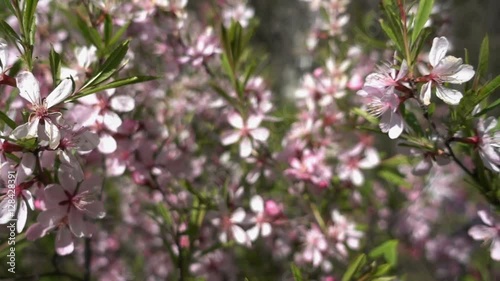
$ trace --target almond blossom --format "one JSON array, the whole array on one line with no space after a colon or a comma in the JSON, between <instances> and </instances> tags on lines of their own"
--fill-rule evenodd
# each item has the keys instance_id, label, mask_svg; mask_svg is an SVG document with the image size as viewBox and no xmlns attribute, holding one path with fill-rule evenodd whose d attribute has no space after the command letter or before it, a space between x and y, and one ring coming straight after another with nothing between
<instances>
[{"instance_id":1,"label":"almond blossom","mask_svg":"<svg viewBox=\"0 0 500 281\"><path fill-rule=\"evenodd\" d=\"M327 237L333 240L335 245L335 249L340 255L340 257L344 258L348 256L346 245L351 249L358 249L360 245L360 240L363 236L363 232L356 230L356 225L350 221L337 210L333 210L331 214L331 218L333 222L333 225L328 227L327 233Z\"/></svg>"},{"instance_id":2,"label":"almond blossom","mask_svg":"<svg viewBox=\"0 0 500 281\"><path fill-rule=\"evenodd\" d=\"M32 112L27 123L19 126L11 133L13 137L17 139L38 137L41 140L48 142L48 146L52 149L56 149L59 144L61 136L59 128L62 124L62 113L50 109L63 101L73 93L73 81L68 78L63 80L47 97L42 99L38 82L31 72L24 71L17 75L16 79L20 96L31 103L31 108Z\"/></svg>"},{"instance_id":3,"label":"almond blossom","mask_svg":"<svg viewBox=\"0 0 500 281\"><path fill-rule=\"evenodd\" d=\"M33 185L34 181L32 180L26 181L33 173L35 166L35 156L31 153L25 153L23 156L15 174L10 173L6 175L1 174L7 187L11 180L13 181L14 189L6 188L2 191L3 199L0 203L0 224L7 224L12 218L12 212L15 212L17 216L16 229L18 233L21 233L25 226L27 221L28 211L28 207L32 210L34 210L34 201L33 196L29 189ZM15 193L13 195L9 195L10 191ZM9 201L14 198L15 202ZM15 179L11 178L15 175Z\"/></svg>"},{"instance_id":4,"label":"almond blossom","mask_svg":"<svg viewBox=\"0 0 500 281\"><path fill-rule=\"evenodd\" d=\"M476 137L469 138L476 144L480 157L487 168L495 172L500 173L500 131L496 130L497 125L497 121L495 117L491 116L486 119L487 120L479 119L476 122Z\"/></svg>"},{"instance_id":5,"label":"almond blossom","mask_svg":"<svg viewBox=\"0 0 500 281\"><path fill-rule=\"evenodd\" d=\"M376 117L381 116L379 126L383 133L387 133L391 139L395 139L399 137L403 131L404 127L404 121L399 109L401 102L400 98L389 88L385 90L366 85L362 90L358 91L357 94L368 99L368 112Z\"/></svg>"},{"instance_id":6,"label":"almond blossom","mask_svg":"<svg viewBox=\"0 0 500 281\"><path fill-rule=\"evenodd\" d=\"M266 237L270 235L272 231L272 227L267 216L264 201L261 196L256 195L251 198L250 205L251 209L256 215L250 219L250 223L256 224L247 231L248 235L251 240L254 241L258 238L259 234L263 237Z\"/></svg>"},{"instance_id":7,"label":"almond blossom","mask_svg":"<svg viewBox=\"0 0 500 281\"><path fill-rule=\"evenodd\" d=\"M234 239L237 243L243 245L250 246L251 242L250 238L246 231L241 227L241 224L244 223L246 216L246 212L242 208L238 208L229 216L227 215L223 215L222 218L215 218L211 220L213 225L221 227L221 231L219 235L219 240L224 243L226 243L230 240Z\"/></svg>"},{"instance_id":8,"label":"almond blossom","mask_svg":"<svg viewBox=\"0 0 500 281\"><path fill-rule=\"evenodd\" d=\"M500 261L500 223L495 222L492 216L490 216L486 211L482 210L478 211L478 215L481 219L485 225L476 225L469 229L468 234L475 240L483 240L486 242L491 242L491 249L490 247L491 254L491 258L497 261Z\"/></svg>"},{"instance_id":9,"label":"almond blossom","mask_svg":"<svg viewBox=\"0 0 500 281\"><path fill-rule=\"evenodd\" d=\"M373 148L365 149L363 159L357 150L351 150L344 153L339 156L341 163L338 168L338 175L341 180L348 180L355 185L358 186L362 185L364 181L364 176L360 169L369 169L373 168L379 164L380 160L377 151Z\"/></svg>"},{"instance_id":10,"label":"almond blossom","mask_svg":"<svg viewBox=\"0 0 500 281\"><path fill-rule=\"evenodd\" d=\"M474 76L475 72L472 66L467 64L463 64L461 58L457 58L453 56L445 56L449 46L448 40L444 37L435 37L429 55L429 61L432 68L431 73L425 76L427 83L421 87L420 98L425 105L429 105L431 96L432 87L436 86L436 96L448 104L457 105L463 96L462 93L457 90L444 87L442 83L461 84L470 80Z\"/></svg>"},{"instance_id":11,"label":"almond blossom","mask_svg":"<svg viewBox=\"0 0 500 281\"><path fill-rule=\"evenodd\" d=\"M263 119L263 116L254 115L250 115L245 122L239 113L233 112L228 115L228 121L236 130L224 132L221 138L222 145L229 145L240 141L240 156L243 158L249 157L252 152L254 145L251 140L261 141L263 142L267 140L269 136L269 130L265 128L259 126Z\"/></svg>"}]
</instances>

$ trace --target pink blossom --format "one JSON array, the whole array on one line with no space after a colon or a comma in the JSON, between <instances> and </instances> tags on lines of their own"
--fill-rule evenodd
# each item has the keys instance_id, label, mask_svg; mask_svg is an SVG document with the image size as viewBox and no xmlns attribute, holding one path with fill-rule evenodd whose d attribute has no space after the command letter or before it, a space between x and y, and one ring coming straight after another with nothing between
<instances>
[{"instance_id":1,"label":"pink blossom","mask_svg":"<svg viewBox=\"0 0 500 281\"><path fill-rule=\"evenodd\" d=\"M354 250L360 248L360 240L363 236L363 232L356 230L356 225L350 221L337 210L333 210L331 214L333 225L329 226L327 232L327 236L334 241L336 251L344 258L348 256L348 253L345 245Z\"/></svg>"},{"instance_id":2,"label":"pink blossom","mask_svg":"<svg viewBox=\"0 0 500 281\"><path fill-rule=\"evenodd\" d=\"M481 219L485 225L476 225L469 229L468 234L475 240L483 240L486 242L491 242L491 249L490 247L491 254L491 258L497 261L500 261L500 223L495 222L492 216L490 216L486 211L482 210L478 211L478 215Z\"/></svg>"},{"instance_id":3,"label":"pink blossom","mask_svg":"<svg viewBox=\"0 0 500 281\"><path fill-rule=\"evenodd\" d=\"M348 180L355 185L358 186L362 185L364 181L364 176L360 169L369 169L373 168L379 164L380 160L378 154L376 150L372 148L369 148L364 150L364 157L358 154L356 150L347 151L339 156L341 163L338 168L338 175L341 180Z\"/></svg>"},{"instance_id":4,"label":"pink blossom","mask_svg":"<svg viewBox=\"0 0 500 281\"><path fill-rule=\"evenodd\" d=\"M467 64L462 64L462 59L451 56L445 56L449 46L448 40L444 37L435 37L429 55L429 60L430 64L433 68L427 76L428 82L421 87L420 98L425 105L429 105L430 103L432 85L436 87L436 95L445 102L452 105L458 104L463 96L462 93L454 89L447 88L443 86L443 83L461 84L470 80L474 76L475 72L472 66Z\"/></svg>"},{"instance_id":5,"label":"pink blossom","mask_svg":"<svg viewBox=\"0 0 500 281\"><path fill-rule=\"evenodd\" d=\"M357 94L368 99L368 112L376 117L381 116L381 120L379 126L383 133L387 133L391 139L395 139L399 137L403 131L404 127L404 121L399 111L399 107L401 102L399 97L395 93L388 90L384 90L370 86L365 86L362 90L358 91Z\"/></svg>"},{"instance_id":6,"label":"pink blossom","mask_svg":"<svg viewBox=\"0 0 500 281\"><path fill-rule=\"evenodd\" d=\"M486 119L487 120L479 119L477 120L475 126L477 136L470 138L474 141L477 146L479 154L486 168L498 173L500 172L500 131L496 130L497 125L497 121L495 117L491 116Z\"/></svg>"},{"instance_id":7,"label":"pink blossom","mask_svg":"<svg viewBox=\"0 0 500 281\"><path fill-rule=\"evenodd\" d=\"M250 115L246 121L237 113L233 112L228 115L228 121L236 130L224 132L221 138L222 145L229 145L240 141L240 156L243 158L249 157L252 152L254 145L251 140L265 142L269 136L269 130L265 128L259 126L262 121L263 117L255 115Z\"/></svg>"},{"instance_id":8,"label":"pink blossom","mask_svg":"<svg viewBox=\"0 0 500 281\"><path fill-rule=\"evenodd\" d=\"M272 231L272 226L269 220L266 215L266 211L264 201L261 196L256 195L251 198L250 205L251 209L255 214L250 220L250 224L256 224L247 231L249 237L253 242L258 238L259 234L263 237L266 237L270 235Z\"/></svg>"},{"instance_id":9,"label":"pink blossom","mask_svg":"<svg viewBox=\"0 0 500 281\"><path fill-rule=\"evenodd\" d=\"M290 168L284 171L286 175L289 175L299 180L304 180L309 181L315 185L324 188L328 186L332 177L331 168L326 165L324 161L325 156L323 151L314 152L308 149L305 149L302 154L295 157L290 160Z\"/></svg>"},{"instance_id":10,"label":"pink blossom","mask_svg":"<svg viewBox=\"0 0 500 281\"><path fill-rule=\"evenodd\" d=\"M71 79L65 79L44 99L41 98L39 84L31 72L24 71L17 75L16 80L20 92L20 96L31 103L32 112L28 122L17 127L11 134L17 139L38 137L48 141L48 144L51 149L55 149L59 145L60 137L60 133L59 128L62 124L62 114L59 112L55 112L50 109L63 101L73 93L73 83Z\"/></svg>"},{"instance_id":11,"label":"pink blossom","mask_svg":"<svg viewBox=\"0 0 500 281\"><path fill-rule=\"evenodd\" d=\"M180 58L178 62L183 63L191 62L192 65L196 67L201 65L205 60L212 56L216 54L221 53L221 49L219 47L217 43L217 39L213 33L213 28L209 27L199 36L195 44L187 49L185 56Z\"/></svg>"}]
</instances>

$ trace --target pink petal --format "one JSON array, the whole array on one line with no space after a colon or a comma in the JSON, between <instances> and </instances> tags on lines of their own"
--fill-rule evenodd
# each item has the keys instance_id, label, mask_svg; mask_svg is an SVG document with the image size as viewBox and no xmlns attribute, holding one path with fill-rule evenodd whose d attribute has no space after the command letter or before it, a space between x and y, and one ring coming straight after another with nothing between
<instances>
[{"instance_id":1,"label":"pink petal","mask_svg":"<svg viewBox=\"0 0 500 281\"><path fill-rule=\"evenodd\" d=\"M228 115L228 122L234 127L238 129L242 129L244 126L244 122L242 118L238 113L234 112L233 112Z\"/></svg>"},{"instance_id":2,"label":"pink petal","mask_svg":"<svg viewBox=\"0 0 500 281\"><path fill-rule=\"evenodd\" d=\"M264 211L264 202L261 196L257 195L256 195L252 197L250 202L250 206L253 212L258 213L260 213Z\"/></svg>"},{"instance_id":3,"label":"pink petal","mask_svg":"<svg viewBox=\"0 0 500 281\"><path fill-rule=\"evenodd\" d=\"M233 225L231 228L233 236L236 242L243 245L247 245L250 243L250 239L245 231L240 227L236 225Z\"/></svg>"},{"instance_id":4,"label":"pink petal","mask_svg":"<svg viewBox=\"0 0 500 281\"><path fill-rule=\"evenodd\" d=\"M436 96L442 100L446 103L451 105L455 105L459 104L463 96L462 93L454 89L446 88L440 85L437 85L436 94Z\"/></svg>"},{"instance_id":5,"label":"pink petal","mask_svg":"<svg viewBox=\"0 0 500 281\"><path fill-rule=\"evenodd\" d=\"M493 219L487 212L483 210L479 210L478 212L478 216L480 217L483 222L484 223L489 226L493 226L494 224Z\"/></svg>"},{"instance_id":6,"label":"pink petal","mask_svg":"<svg viewBox=\"0 0 500 281\"><path fill-rule=\"evenodd\" d=\"M260 230L259 225L256 225L254 226L248 230L247 229L247 234L250 240L253 241L257 240L257 239L259 235Z\"/></svg>"},{"instance_id":7,"label":"pink petal","mask_svg":"<svg viewBox=\"0 0 500 281\"><path fill-rule=\"evenodd\" d=\"M252 137L253 138L255 139L263 142L267 140L270 134L268 129L264 128L257 128L255 129L254 129L249 132Z\"/></svg>"},{"instance_id":8,"label":"pink petal","mask_svg":"<svg viewBox=\"0 0 500 281\"><path fill-rule=\"evenodd\" d=\"M99 201L94 201L96 202L92 202L85 206L85 214L92 218L96 218L100 219L103 218L106 214L103 204L103 203Z\"/></svg>"},{"instance_id":9,"label":"pink petal","mask_svg":"<svg viewBox=\"0 0 500 281\"><path fill-rule=\"evenodd\" d=\"M247 124L247 128L251 130L251 129L255 129L258 128L262 120L263 119L261 115L251 115L248 117Z\"/></svg>"},{"instance_id":10,"label":"pink petal","mask_svg":"<svg viewBox=\"0 0 500 281\"><path fill-rule=\"evenodd\" d=\"M20 200L19 208L17 216L17 226L16 224L17 232L20 233L21 233L24 228L24 227L26 224L28 212L28 209L25 201L24 200Z\"/></svg>"},{"instance_id":11,"label":"pink petal","mask_svg":"<svg viewBox=\"0 0 500 281\"><path fill-rule=\"evenodd\" d=\"M44 236L46 234L47 230L41 223L35 223L29 227L26 233L26 236L29 241L33 241Z\"/></svg>"},{"instance_id":12,"label":"pink petal","mask_svg":"<svg viewBox=\"0 0 500 281\"><path fill-rule=\"evenodd\" d=\"M86 225L84 220L83 219L83 214L79 211L73 207L71 207L68 217L68 223L72 233L77 237L81 237L85 236L86 230Z\"/></svg>"},{"instance_id":13,"label":"pink petal","mask_svg":"<svg viewBox=\"0 0 500 281\"><path fill-rule=\"evenodd\" d=\"M475 240L486 240L491 239L491 238L496 236L496 232L494 228L482 225L476 225L469 229L468 234Z\"/></svg>"},{"instance_id":14,"label":"pink petal","mask_svg":"<svg viewBox=\"0 0 500 281\"><path fill-rule=\"evenodd\" d=\"M22 71L24 72L19 73L16 77L17 86L19 90L19 95L29 102L34 105L41 105L41 99L39 86L38 82L32 73L27 71Z\"/></svg>"},{"instance_id":15,"label":"pink petal","mask_svg":"<svg viewBox=\"0 0 500 281\"><path fill-rule=\"evenodd\" d=\"M121 118L115 112L107 110L104 114L103 118L103 122L106 127L107 128L111 131L113 132L117 132L119 127L121 126L122 122Z\"/></svg>"},{"instance_id":16,"label":"pink petal","mask_svg":"<svg viewBox=\"0 0 500 281\"><path fill-rule=\"evenodd\" d=\"M245 158L251 155L252 149L252 145L251 141L248 137L244 137L240 143L240 157Z\"/></svg>"},{"instance_id":17,"label":"pink petal","mask_svg":"<svg viewBox=\"0 0 500 281\"><path fill-rule=\"evenodd\" d=\"M221 137L221 143L226 146L237 142L238 141L239 141L241 135L239 131L238 131L232 130L234 131L228 131L223 133Z\"/></svg>"},{"instance_id":18,"label":"pink petal","mask_svg":"<svg viewBox=\"0 0 500 281\"><path fill-rule=\"evenodd\" d=\"M7 54L8 50L7 43L4 39L0 38L0 72L3 73L6 68L7 62Z\"/></svg>"},{"instance_id":19,"label":"pink petal","mask_svg":"<svg viewBox=\"0 0 500 281\"><path fill-rule=\"evenodd\" d=\"M74 82L71 79L67 78L68 79L63 79L55 89L49 94L45 100L47 108L50 108L62 102L73 93L74 86Z\"/></svg>"},{"instance_id":20,"label":"pink petal","mask_svg":"<svg viewBox=\"0 0 500 281\"><path fill-rule=\"evenodd\" d=\"M246 216L246 214L243 208L239 207L241 208L236 209L233 213L231 217L231 222L234 223L242 223L244 220Z\"/></svg>"},{"instance_id":21,"label":"pink petal","mask_svg":"<svg viewBox=\"0 0 500 281\"><path fill-rule=\"evenodd\" d=\"M64 189L58 184L50 184L44 189L45 201L47 205L48 208L55 207L59 206L59 203L68 200L68 197L64 191Z\"/></svg>"},{"instance_id":22,"label":"pink petal","mask_svg":"<svg viewBox=\"0 0 500 281\"><path fill-rule=\"evenodd\" d=\"M444 58L448 49L449 44L447 39L444 37L437 37L433 39L433 43L431 49L429 53L429 58L430 64L434 67Z\"/></svg>"},{"instance_id":23,"label":"pink petal","mask_svg":"<svg viewBox=\"0 0 500 281\"><path fill-rule=\"evenodd\" d=\"M491 247L491 257L493 260L500 261L500 239L498 236L497 238L493 240Z\"/></svg>"},{"instance_id":24,"label":"pink petal","mask_svg":"<svg viewBox=\"0 0 500 281\"><path fill-rule=\"evenodd\" d=\"M108 134L104 134L106 133L102 134L100 138L100 142L98 146L99 151L104 154L109 154L114 152L117 148L117 144L114 138Z\"/></svg>"},{"instance_id":25,"label":"pink petal","mask_svg":"<svg viewBox=\"0 0 500 281\"><path fill-rule=\"evenodd\" d=\"M420 99L425 105L429 105L430 103L431 96L432 82L430 81L423 85L422 85L420 93Z\"/></svg>"},{"instance_id":26,"label":"pink petal","mask_svg":"<svg viewBox=\"0 0 500 281\"><path fill-rule=\"evenodd\" d=\"M135 101L132 97L125 95L118 95L120 96L115 96L111 99L110 104L111 108L116 111L121 112L128 112L132 111L135 107Z\"/></svg>"},{"instance_id":27,"label":"pink petal","mask_svg":"<svg viewBox=\"0 0 500 281\"><path fill-rule=\"evenodd\" d=\"M74 247L73 238L71 234L71 233L67 227L60 227L56 237L55 245L57 254L62 255L66 255L70 254L74 251Z\"/></svg>"},{"instance_id":28,"label":"pink petal","mask_svg":"<svg viewBox=\"0 0 500 281\"><path fill-rule=\"evenodd\" d=\"M55 149L59 146L61 135L59 130L57 126L50 121L49 119L45 119L45 122L44 131L49 140L49 146L51 149Z\"/></svg>"}]
</instances>

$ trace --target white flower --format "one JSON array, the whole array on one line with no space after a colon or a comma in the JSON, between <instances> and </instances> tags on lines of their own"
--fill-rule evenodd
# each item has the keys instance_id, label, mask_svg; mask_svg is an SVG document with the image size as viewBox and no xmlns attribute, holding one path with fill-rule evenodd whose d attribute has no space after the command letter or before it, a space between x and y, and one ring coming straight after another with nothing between
<instances>
[{"instance_id":1,"label":"white flower","mask_svg":"<svg viewBox=\"0 0 500 281\"><path fill-rule=\"evenodd\" d=\"M51 112L49 109L63 101L73 93L73 81L69 78L62 80L60 84L44 99L41 98L39 84L31 72L20 72L16 78L17 86L19 88L20 96L31 103L32 112L28 122L16 128L12 133L14 138L19 139L30 137L39 137L39 139L48 141L48 144L51 149L56 149L59 144L61 135L58 127L61 123L62 114L59 112Z\"/></svg>"},{"instance_id":2,"label":"white flower","mask_svg":"<svg viewBox=\"0 0 500 281\"><path fill-rule=\"evenodd\" d=\"M429 60L430 64L433 68L429 75L425 76L429 79L427 83L423 85L421 89L420 98L426 106L430 104L431 90L433 85L436 86L436 95L445 102L452 105L458 104L463 96L462 93L456 90L447 88L442 85L444 83L460 84L468 81L473 77L475 73L472 66L462 63L462 59L451 56L445 56L448 49L449 43L445 37L434 38L432 47L429 54Z\"/></svg>"}]
</instances>

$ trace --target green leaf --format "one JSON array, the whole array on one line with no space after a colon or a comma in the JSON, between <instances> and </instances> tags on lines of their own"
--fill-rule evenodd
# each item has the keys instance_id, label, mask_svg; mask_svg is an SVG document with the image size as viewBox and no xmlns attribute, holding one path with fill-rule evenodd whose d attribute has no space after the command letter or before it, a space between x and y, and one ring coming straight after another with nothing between
<instances>
[{"instance_id":1,"label":"green leaf","mask_svg":"<svg viewBox=\"0 0 500 281\"><path fill-rule=\"evenodd\" d=\"M132 76L134 77L129 77L117 80L104 85L88 88L85 90L81 91L76 95L70 98L69 101L77 100L78 99L84 96L85 96L102 91L109 89L117 88L128 85L140 83L157 79L157 77L151 76Z\"/></svg>"},{"instance_id":2,"label":"green leaf","mask_svg":"<svg viewBox=\"0 0 500 281\"><path fill-rule=\"evenodd\" d=\"M426 22L428 21L434 5L434 0L420 0L419 2L419 6L415 17L412 34L412 39L411 37L412 44L416 41Z\"/></svg>"},{"instance_id":3,"label":"green leaf","mask_svg":"<svg viewBox=\"0 0 500 281\"><path fill-rule=\"evenodd\" d=\"M375 273L372 275L375 277L384 277L384 275L388 274L393 267L391 264L382 264L376 268Z\"/></svg>"},{"instance_id":4,"label":"green leaf","mask_svg":"<svg viewBox=\"0 0 500 281\"><path fill-rule=\"evenodd\" d=\"M480 77L485 77L487 73L489 60L489 40L488 36L485 36L482 42L480 49L478 64L478 66L475 79L474 81L474 85L478 85Z\"/></svg>"},{"instance_id":5,"label":"green leaf","mask_svg":"<svg viewBox=\"0 0 500 281\"><path fill-rule=\"evenodd\" d=\"M59 78L60 80L61 61L60 54L59 54L52 48L49 54L49 59L51 71L53 82L54 88L58 83Z\"/></svg>"},{"instance_id":6,"label":"green leaf","mask_svg":"<svg viewBox=\"0 0 500 281\"><path fill-rule=\"evenodd\" d=\"M499 106L500 106L500 99L497 99L496 101L489 105L485 108L476 114L475 113L474 117L478 117L494 109Z\"/></svg>"},{"instance_id":7,"label":"green leaf","mask_svg":"<svg viewBox=\"0 0 500 281\"><path fill-rule=\"evenodd\" d=\"M300 269L293 263L291 263L291 270L295 281L303 281L303 278Z\"/></svg>"},{"instance_id":8,"label":"green leaf","mask_svg":"<svg viewBox=\"0 0 500 281\"><path fill-rule=\"evenodd\" d=\"M0 23L0 30L1 34L3 34L5 38L6 39L12 43L18 42L22 41L21 40L19 36L8 23L3 20L1 20Z\"/></svg>"},{"instance_id":9,"label":"green leaf","mask_svg":"<svg viewBox=\"0 0 500 281\"><path fill-rule=\"evenodd\" d=\"M82 90L91 86L99 84L108 79L118 71L122 67L121 64L128 50L129 40L125 41L116 48L102 65L95 76L93 77L82 86L81 90Z\"/></svg>"},{"instance_id":10,"label":"green leaf","mask_svg":"<svg viewBox=\"0 0 500 281\"><path fill-rule=\"evenodd\" d=\"M396 267L397 263L398 255L397 257L398 240L390 240L385 242L381 245L372 250L368 255L372 258L376 258L382 256L384 257L387 262L391 265Z\"/></svg>"},{"instance_id":11,"label":"green leaf","mask_svg":"<svg viewBox=\"0 0 500 281\"><path fill-rule=\"evenodd\" d=\"M378 125L379 122L377 118L371 115L367 112L363 110L360 108L353 108L351 111L352 113L364 118L365 119L369 122L374 125Z\"/></svg>"},{"instance_id":12,"label":"green leaf","mask_svg":"<svg viewBox=\"0 0 500 281\"><path fill-rule=\"evenodd\" d=\"M456 113L462 117L466 119L469 117L475 106L484 100L500 86L500 75L499 75L484 85L476 92L468 92L464 97L457 108Z\"/></svg>"},{"instance_id":13,"label":"green leaf","mask_svg":"<svg viewBox=\"0 0 500 281\"><path fill-rule=\"evenodd\" d=\"M407 188L411 188L412 185L406 181L405 177L395 172L388 170L383 170L378 173L378 174L381 178L385 179L388 182L393 184L397 186L401 186Z\"/></svg>"},{"instance_id":14,"label":"green leaf","mask_svg":"<svg viewBox=\"0 0 500 281\"><path fill-rule=\"evenodd\" d=\"M353 280L354 275L366 264L367 260L366 256L365 254L361 254L351 263L341 279L342 281L346 281Z\"/></svg>"},{"instance_id":15,"label":"green leaf","mask_svg":"<svg viewBox=\"0 0 500 281\"><path fill-rule=\"evenodd\" d=\"M402 43L392 28L382 19L379 20L381 27L386 34L389 38L396 46L396 47L399 52L403 53L403 47Z\"/></svg>"},{"instance_id":16,"label":"green leaf","mask_svg":"<svg viewBox=\"0 0 500 281\"><path fill-rule=\"evenodd\" d=\"M108 14L106 14L104 22L104 45L107 46L108 46L109 42L111 39L113 31L113 24L111 16Z\"/></svg>"},{"instance_id":17,"label":"green leaf","mask_svg":"<svg viewBox=\"0 0 500 281\"><path fill-rule=\"evenodd\" d=\"M128 22L118 29L110 39L107 46L107 50L114 47L121 38L128 28L131 23L131 21L128 21Z\"/></svg>"},{"instance_id":18,"label":"green leaf","mask_svg":"<svg viewBox=\"0 0 500 281\"><path fill-rule=\"evenodd\" d=\"M35 17L36 7L38 3L38 0L25 0L24 4L23 15L23 23L24 31L23 29L24 37L29 45L34 45L34 35L36 28L36 22Z\"/></svg>"},{"instance_id":19,"label":"green leaf","mask_svg":"<svg viewBox=\"0 0 500 281\"><path fill-rule=\"evenodd\" d=\"M3 111L0 111L0 120L2 121L8 126L12 129L15 129L17 125L16 124L13 120L8 117Z\"/></svg>"},{"instance_id":20,"label":"green leaf","mask_svg":"<svg viewBox=\"0 0 500 281\"><path fill-rule=\"evenodd\" d=\"M77 25L80 30L81 35L90 43L94 45L97 49L101 51L104 47L104 43L98 31L92 27L88 25L86 21L80 16L76 16Z\"/></svg>"}]
</instances>

